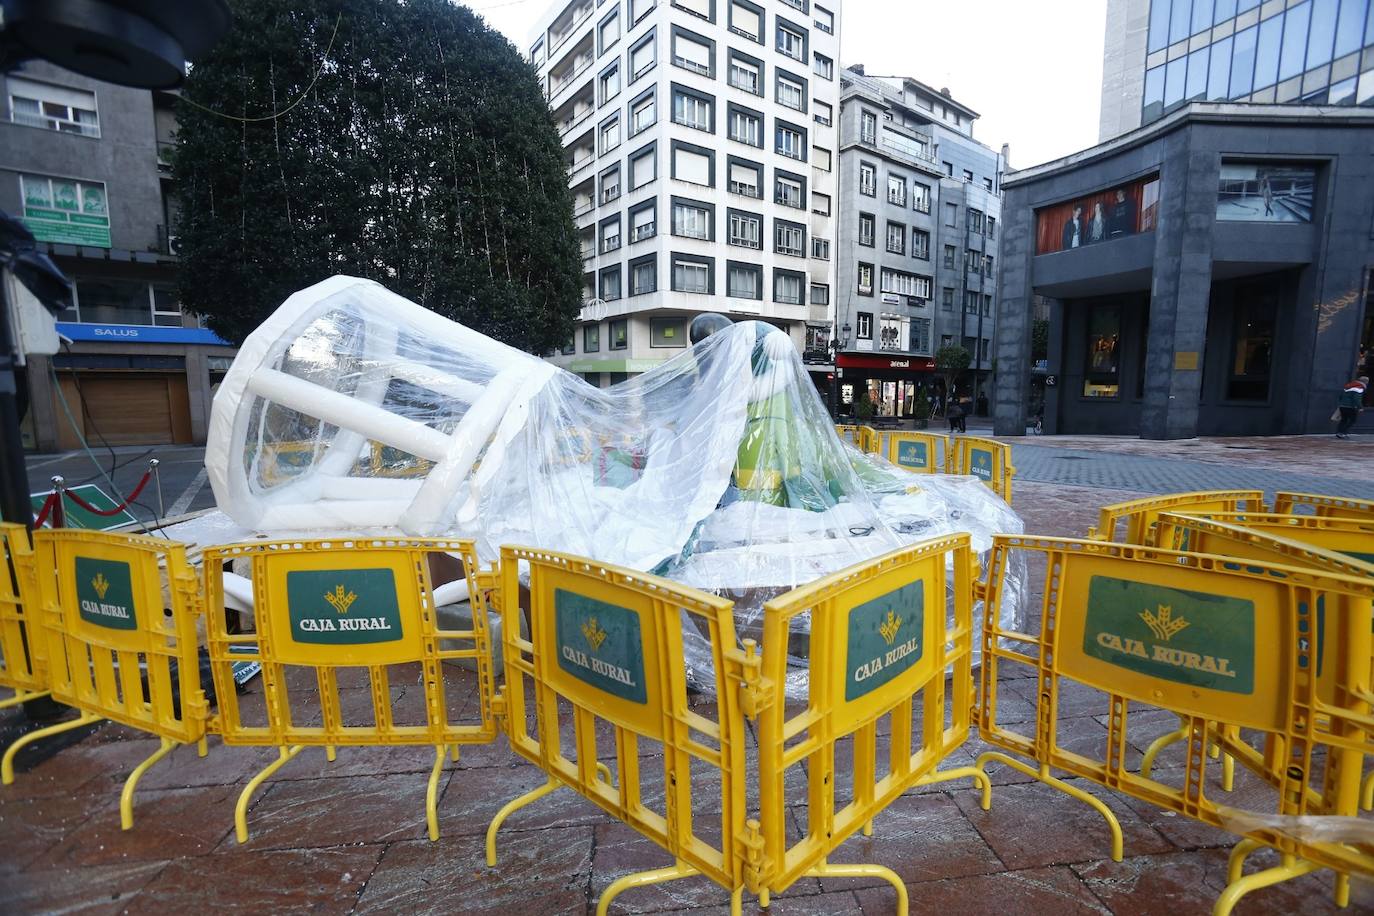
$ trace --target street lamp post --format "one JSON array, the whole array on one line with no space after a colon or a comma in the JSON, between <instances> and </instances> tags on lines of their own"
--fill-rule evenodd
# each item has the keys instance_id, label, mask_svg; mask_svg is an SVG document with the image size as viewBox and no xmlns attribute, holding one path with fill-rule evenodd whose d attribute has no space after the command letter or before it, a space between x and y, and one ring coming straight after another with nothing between
<instances>
[{"instance_id":1,"label":"street lamp post","mask_svg":"<svg viewBox=\"0 0 1374 916\"><path fill-rule=\"evenodd\" d=\"M847 347L852 329L849 324L845 323L832 338L828 343L832 358L832 366L830 376L829 405L832 418L838 419L839 400L838 393L839 386L838 377L839 368L837 364L839 353Z\"/></svg>"}]
</instances>

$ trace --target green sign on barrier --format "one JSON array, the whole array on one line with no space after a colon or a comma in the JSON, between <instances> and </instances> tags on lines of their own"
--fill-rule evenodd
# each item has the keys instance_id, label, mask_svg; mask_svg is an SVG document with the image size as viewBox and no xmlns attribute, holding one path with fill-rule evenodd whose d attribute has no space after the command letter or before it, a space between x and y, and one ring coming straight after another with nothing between
<instances>
[{"instance_id":1,"label":"green sign on barrier","mask_svg":"<svg viewBox=\"0 0 1374 916\"><path fill-rule=\"evenodd\" d=\"M113 530L138 522L137 518L126 509L122 509L113 515L103 516L84 509L68 496L63 499L64 527L103 531ZM74 493L93 507L105 511L112 510L121 505L93 483L67 488L66 493ZM31 494L31 507L35 522L51 492ZM54 528L54 518L51 512L43 527Z\"/></svg>"}]
</instances>

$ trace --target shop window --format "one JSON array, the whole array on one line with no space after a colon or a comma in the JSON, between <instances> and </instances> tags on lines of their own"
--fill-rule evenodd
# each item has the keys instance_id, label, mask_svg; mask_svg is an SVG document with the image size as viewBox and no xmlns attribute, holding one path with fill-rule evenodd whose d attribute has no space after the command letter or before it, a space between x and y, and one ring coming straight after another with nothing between
<instances>
[{"instance_id":1,"label":"shop window","mask_svg":"<svg viewBox=\"0 0 1374 916\"><path fill-rule=\"evenodd\" d=\"M627 319L620 319L611 321L609 326L610 334L609 346L611 350L623 350L627 348L628 328L628 323Z\"/></svg>"},{"instance_id":2,"label":"shop window","mask_svg":"<svg viewBox=\"0 0 1374 916\"><path fill-rule=\"evenodd\" d=\"M1118 305L1093 308L1088 316L1083 393L1084 398L1115 398L1119 396L1121 338L1121 309Z\"/></svg>"},{"instance_id":3,"label":"shop window","mask_svg":"<svg viewBox=\"0 0 1374 916\"><path fill-rule=\"evenodd\" d=\"M1233 326L1227 394L1228 400L1267 401L1269 394L1273 349L1273 338L1276 308L1275 294L1249 286L1238 296L1233 316Z\"/></svg>"},{"instance_id":4,"label":"shop window","mask_svg":"<svg viewBox=\"0 0 1374 916\"><path fill-rule=\"evenodd\" d=\"M684 319L678 318L650 318L651 346L657 348L663 347L676 348L682 348L687 346L686 323Z\"/></svg>"}]
</instances>

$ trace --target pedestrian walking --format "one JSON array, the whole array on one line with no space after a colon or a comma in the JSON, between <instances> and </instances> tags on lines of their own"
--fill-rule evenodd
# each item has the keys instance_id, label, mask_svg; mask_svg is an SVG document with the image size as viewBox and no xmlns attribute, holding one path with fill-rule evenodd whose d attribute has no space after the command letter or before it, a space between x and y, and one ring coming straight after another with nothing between
<instances>
[{"instance_id":1,"label":"pedestrian walking","mask_svg":"<svg viewBox=\"0 0 1374 916\"><path fill-rule=\"evenodd\" d=\"M961 401L951 397L946 409L946 415L948 422L950 432L956 432L961 431L964 422L963 417L963 405Z\"/></svg>"},{"instance_id":2,"label":"pedestrian walking","mask_svg":"<svg viewBox=\"0 0 1374 916\"><path fill-rule=\"evenodd\" d=\"M1337 410L1332 419L1339 419L1336 435L1338 439L1349 439L1348 433L1357 419L1362 408L1365 393L1369 383L1369 378L1365 375L1345 384L1337 400Z\"/></svg>"}]
</instances>

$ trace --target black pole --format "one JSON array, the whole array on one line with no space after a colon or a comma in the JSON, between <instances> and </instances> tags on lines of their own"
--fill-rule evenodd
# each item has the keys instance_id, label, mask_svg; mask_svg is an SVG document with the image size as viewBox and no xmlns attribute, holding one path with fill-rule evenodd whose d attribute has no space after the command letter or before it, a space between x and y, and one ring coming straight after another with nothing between
<instances>
[{"instance_id":1,"label":"black pole","mask_svg":"<svg viewBox=\"0 0 1374 916\"><path fill-rule=\"evenodd\" d=\"M21 435L16 374L15 343L11 334L9 283L0 281L0 516L6 521L24 525L31 529L33 520L28 491L27 473Z\"/></svg>"}]
</instances>

